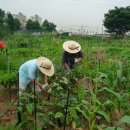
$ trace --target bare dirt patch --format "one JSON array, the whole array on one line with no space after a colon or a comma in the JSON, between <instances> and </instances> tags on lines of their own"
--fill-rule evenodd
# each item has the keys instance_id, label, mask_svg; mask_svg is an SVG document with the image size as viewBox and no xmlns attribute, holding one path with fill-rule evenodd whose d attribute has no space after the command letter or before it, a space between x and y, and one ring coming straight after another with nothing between
<instances>
[{"instance_id":1,"label":"bare dirt patch","mask_svg":"<svg viewBox=\"0 0 130 130\"><path fill-rule=\"evenodd\" d=\"M12 124L16 122L16 110L17 94L16 89L12 88L11 91L11 95L10 97L10 92L8 88L4 88L4 86L0 86L0 124L2 125L7 124L5 125L10 124Z\"/></svg>"}]
</instances>

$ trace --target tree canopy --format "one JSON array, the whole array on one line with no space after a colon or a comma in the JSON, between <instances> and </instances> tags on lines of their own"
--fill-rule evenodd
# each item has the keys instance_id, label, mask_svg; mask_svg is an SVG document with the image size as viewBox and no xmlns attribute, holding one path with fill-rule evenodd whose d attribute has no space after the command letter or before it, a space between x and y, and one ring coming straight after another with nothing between
<instances>
[{"instance_id":1,"label":"tree canopy","mask_svg":"<svg viewBox=\"0 0 130 130\"><path fill-rule=\"evenodd\" d=\"M27 30L40 30L41 29L40 25L38 21L32 21L30 18L27 22L26 27Z\"/></svg>"},{"instance_id":2,"label":"tree canopy","mask_svg":"<svg viewBox=\"0 0 130 130\"><path fill-rule=\"evenodd\" d=\"M11 14L12 13L7 13L7 19L6 20L7 26L10 32L14 32L15 28L15 25L13 17Z\"/></svg>"},{"instance_id":3,"label":"tree canopy","mask_svg":"<svg viewBox=\"0 0 130 130\"><path fill-rule=\"evenodd\" d=\"M5 15L6 15L4 11L1 9L0 10L0 38L6 33L5 29L6 31L5 27L4 22L5 24Z\"/></svg>"},{"instance_id":4,"label":"tree canopy","mask_svg":"<svg viewBox=\"0 0 130 130\"><path fill-rule=\"evenodd\" d=\"M130 31L130 6L126 6L128 7L119 7L121 8L115 7L115 9L109 10L109 12L105 14L104 25L107 29L107 32L112 33L116 33L116 36L120 36L125 34L126 32Z\"/></svg>"},{"instance_id":5,"label":"tree canopy","mask_svg":"<svg viewBox=\"0 0 130 130\"><path fill-rule=\"evenodd\" d=\"M16 30L20 30L20 25L21 25L19 20L15 18L14 21L14 29Z\"/></svg>"},{"instance_id":6,"label":"tree canopy","mask_svg":"<svg viewBox=\"0 0 130 130\"><path fill-rule=\"evenodd\" d=\"M7 34L9 33L13 33L15 31L20 29L20 23L18 19L13 18L12 14L10 12L6 13L4 13L6 12L1 9L0 10L0 37L2 37Z\"/></svg>"},{"instance_id":7,"label":"tree canopy","mask_svg":"<svg viewBox=\"0 0 130 130\"><path fill-rule=\"evenodd\" d=\"M20 30L20 25L21 25L19 20L13 17L13 15L9 12L5 13L5 11L3 11L0 7L0 39L4 36L8 34L13 33L18 30ZM26 28L27 30L36 31L41 31L41 30L45 32L52 32L56 31L56 25L54 23L50 22L47 21L49 20L44 20L43 25L42 23L42 27L38 21L34 21L30 19L28 19L26 23Z\"/></svg>"},{"instance_id":8,"label":"tree canopy","mask_svg":"<svg viewBox=\"0 0 130 130\"><path fill-rule=\"evenodd\" d=\"M1 8L0 10L0 26L3 26L4 22L5 13Z\"/></svg>"},{"instance_id":9,"label":"tree canopy","mask_svg":"<svg viewBox=\"0 0 130 130\"><path fill-rule=\"evenodd\" d=\"M42 25L43 31L46 32L51 32L56 31L56 25L54 23L50 22L47 22L49 21L45 19Z\"/></svg>"},{"instance_id":10,"label":"tree canopy","mask_svg":"<svg viewBox=\"0 0 130 130\"><path fill-rule=\"evenodd\" d=\"M13 17L11 13L7 13L6 23L7 29L10 31L8 32L13 32L20 29L20 23L18 19L14 18Z\"/></svg>"}]
</instances>

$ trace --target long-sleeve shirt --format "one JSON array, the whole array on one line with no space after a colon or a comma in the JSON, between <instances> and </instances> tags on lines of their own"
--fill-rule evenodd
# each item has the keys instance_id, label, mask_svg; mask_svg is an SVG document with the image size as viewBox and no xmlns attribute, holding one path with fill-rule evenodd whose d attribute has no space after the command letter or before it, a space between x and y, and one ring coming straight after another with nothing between
<instances>
[{"instance_id":1,"label":"long-sleeve shirt","mask_svg":"<svg viewBox=\"0 0 130 130\"><path fill-rule=\"evenodd\" d=\"M83 58L83 54L82 51L80 51L77 53L71 54L73 53L69 53L65 51L64 52L62 56L63 64L67 64L70 68L71 70L75 65L75 58L79 59L77 58Z\"/></svg>"},{"instance_id":2,"label":"long-sleeve shirt","mask_svg":"<svg viewBox=\"0 0 130 130\"><path fill-rule=\"evenodd\" d=\"M40 72L37 65L37 59L32 59L34 60L30 60L21 65L19 71L19 82L23 84L25 86L27 86L28 82L29 84L31 80L36 79L39 77Z\"/></svg>"}]
</instances>

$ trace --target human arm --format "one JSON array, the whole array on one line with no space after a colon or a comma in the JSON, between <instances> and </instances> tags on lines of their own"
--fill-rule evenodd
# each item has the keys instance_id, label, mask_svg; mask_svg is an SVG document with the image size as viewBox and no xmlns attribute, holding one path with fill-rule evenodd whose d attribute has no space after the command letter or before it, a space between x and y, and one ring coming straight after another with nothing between
<instances>
[{"instance_id":1,"label":"human arm","mask_svg":"<svg viewBox=\"0 0 130 130\"><path fill-rule=\"evenodd\" d=\"M83 57L83 55L82 51L80 51L77 53L77 57L75 59L75 63L77 63L81 62L81 61Z\"/></svg>"},{"instance_id":2,"label":"human arm","mask_svg":"<svg viewBox=\"0 0 130 130\"><path fill-rule=\"evenodd\" d=\"M43 85L37 80L35 80L35 85L39 87L41 90ZM34 80L31 80L31 83L34 84Z\"/></svg>"},{"instance_id":3,"label":"human arm","mask_svg":"<svg viewBox=\"0 0 130 130\"><path fill-rule=\"evenodd\" d=\"M48 84L48 76L44 75L44 84Z\"/></svg>"},{"instance_id":4,"label":"human arm","mask_svg":"<svg viewBox=\"0 0 130 130\"><path fill-rule=\"evenodd\" d=\"M71 69L70 68L67 63L64 63L64 68L67 70Z\"/></svg>"},{"instance_id":5,"label":"human arm","mask_svg":"<svg viewBox=\"0 0 130 130\"><path fill-rule=\"evenodd\" d=\"M35 80L35 84L38 88L42 89L42 84L41 82L40 84L39 77L43 78L43 74L37 69L36 70L34 65L33 67L28 70L29 76L32 84L34 84L34 78Z\"/></svg>"},{"instance_id":6,"label":"human arm","mask_svg":"<svg viewBox=\"0 0 130 130\"><path fill-rule=\"evenodd\" d=\"M45 74L43 80L44 80L44 84L42 84L37 80L35 80L35 84L37 88L38 86L41 90L45 88L48 84L48 78ZM34 84L34 80L31 80L31 83Z\"/></svg>"},{"instance_id":7,"label":"human arm","mask_svg":"<svg viewBox=\"0 0 130 130\"><path fill-rule=\"evenodd\" d=\"M63 64L65 70L69 70L70 68L69 64L68 66L67 57L67 53L65 51L62 56L62 60Z\"/></svg>"}]
</instances>

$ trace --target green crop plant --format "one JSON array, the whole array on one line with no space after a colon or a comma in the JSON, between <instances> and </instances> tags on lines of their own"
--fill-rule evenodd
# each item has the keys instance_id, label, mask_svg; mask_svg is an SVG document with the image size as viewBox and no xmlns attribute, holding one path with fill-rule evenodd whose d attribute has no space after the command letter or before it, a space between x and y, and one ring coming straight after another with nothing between
<instances>
[{"instance_id":1,"label":"green crop plant","mask_svg":"<svg viewBox=\"0 0 130 130\"><path fill-rule=\"evenodd\" d=\"M44 118L42 117L45 117L45 116L42 111L47 112L48 111L44 110L43 104L42 101L41 103L38 101L41 101L38 93L36 93L36 104L34 101L34 94L32 91L31 93L27 92L24 92L20 95L18 103L17 112L21 114L21 121L16 128L28 129L29 128L34 128L34 122L35 118L34 120L35 110L35 104L37 108L36 115L36 117L40 117L37 120L37 122L39 122L39 120L43 120L44 119L46 120L47 117L47 113L46 112L46 118ZM38 123L37 125L36 127L40 128L38 129L42 128L41 125L41 123ZM44 122L40 121L41 122L43 123ZM45 123L44 126L46 126Z\"/></svg>"},{"instance_id":2,"label":"green crop plant","mask_svg":"<svg viewBox=\"0 0 130 130\"><path fill-rule=\"evenodd\" d=\"M4 73L3 76L0 77L0 84L4 86L14 86L12 85L16 84L17 78L17 73L13 72L12 72L10 76L10 73Z\"/></svg>"},{"instance_id":3,"label":"green crop plant","mask_svg":"<svg viewBox=\"0 0 130 130\"><path fill-rule=\"evenodd\" d=\"M91 130L95 129L106 128L110 126L114 129L117 128L122 128L122 125L114 125L114 121L112 116L115 114L115 110L119 110L121 118L125 115L129 116L130 112L129 108L130 88L129 90L130 82L130 71L129 44L130 38L127 39L127 43L120 39L103 39L103 43L101 37L91 36L77 36L65 37L57 36L54 34L46 34L38 36L32 35L31 33L21 34L11 35L5 39L7 46L8 51L7 52L4 50L0 52L1 55L0 60L0 85L11 86L17 81L17 76L20 65L29 60L41 56L47 57L52 60L55 67L55 75L48 80L51 85L51 87L43 93L37 95L37 129L42 129L53 128L63 127L64 123L66 102L67 92L68 86L70 94L68 107L67 120L67 124L65 125L75 128L87 128L87 127ZM80 43L83 51L84 57L81 63L77 65L72 71L68 72L63 72L62 58L63 48L62 46L63 42L68 40L74 40ZM23 103L19 109L23 112L23 124L19 127L28 126L33 129L34 123L29 120L33 119L33 115L31 115L34 111L33 93L31 98L25 94L23 100L25 101L26 105ZM83 85L81 81L85 79L85 77L89 77L93 84L92 88L89 88L89 83L84 82ZM10 73L9 64L11 64L11 75ZM99 54L104 57L101 58ZM47 100L49 94L49 100Z\"/></svg>"},{"instance_id":4,"label":"green crop plant","mask_svg":"<svg viewBox=\"0 0 130 130\"><path fill-rule=\"evenodd\" d=\"M105 112L105 107L110 103L108 99L106 102L103 102L102 99L101 101L99 97L97 97L97 93L98 95L97 91L88 90L88 94L91 96L88 96L92 98L87 99L86 106L83 106L87 113L85 116L88 121L88 125L90 130L92 130L97 127L97 118L103 118L107 121L106 122L110 123L110 118L108 113L107 112L106 110ZM85 102L86 101L82 102L85 103Z\"/></svg>"},{"instance_id":5,"label":"green crop plant","mask_svg":"<svg viewBox=\"0 0 130 130\"><path fill-rule=\"evenodd\" d=\"M107 92L108 97L112 104L113 104L113 108L111 105L111 110L112 108L111 113L114 109L118 109L120 113L120 115L129 114L129 105L127 103L129 102L130 94L129 92L126 92L118 93L108 88L105 87L97 91L101 92L106 91L105 94ZM123 109L123 114L122 112Z\"/></svg>"},{"instance_id":6,"label":"green crop plant","mask_svg":"<svg viewBox=\"0 0 130 130\"><path fill-rule=\"evenodd\" d=\"M106 130L125 130L124 127L123 129L121 125L124 124L130 125L130 116L125 116L127 115L124 116L117 122L115 127L108 127L103 129Z\"/></svg>"},{"instance_id":7,"label":"green crop plant","mask_svg":"<svg viewBox=\"0 0 130 130\"><path fill-rule=\"evenodd\" d=\"M14 125L10 125L6 124L4 125L0 125L0 130L19 130L20 128L19 127L15 128L14 129Z\"/></svg>"}]
</instances>

